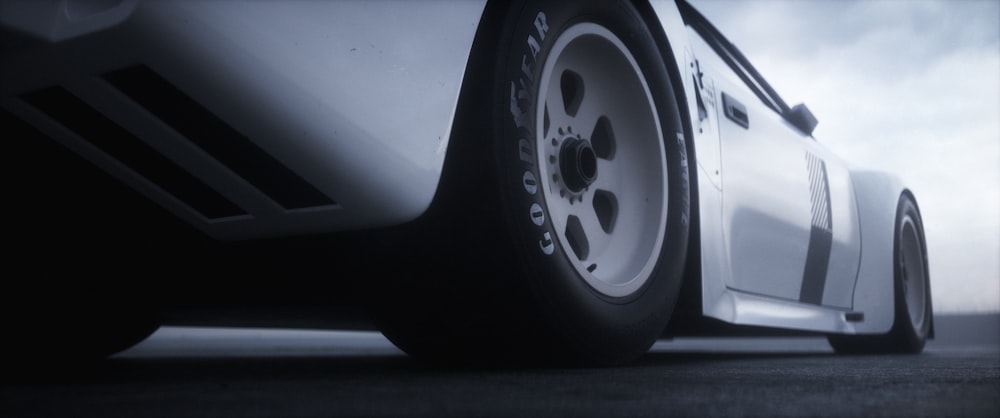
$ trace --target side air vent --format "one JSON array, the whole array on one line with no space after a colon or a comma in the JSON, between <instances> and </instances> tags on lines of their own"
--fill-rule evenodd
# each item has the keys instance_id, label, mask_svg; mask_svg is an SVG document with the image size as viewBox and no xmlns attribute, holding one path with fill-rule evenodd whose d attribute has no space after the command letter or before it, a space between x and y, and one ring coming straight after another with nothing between
<instances>
[{"instance_id":1,"label":"side air vent","mask_svg":"<svg viewBox=\"0 0 1000 418\"><path fill-rule=\"evenodd\" d=\"M224 165L286 209L294 209L337 204L259 147L242 134L148 67L136 66L103 74L103 78Z\"/></svg>"},{"instance_id":2,"label":"side air vent","mask_svg":"<svg viewBox=\"0 0 1000 418\"><path fill-rule=\"evenodd\" d=\"M34 91L20 96L23 100L54 119L86 141L122 163L140 175L158 185L165 191L209 219L215 219L246 215L245 211L190 174L182 168L153 149L126 130L94 109L65 89L57 86Z\"/></svg>"}]
</instances>

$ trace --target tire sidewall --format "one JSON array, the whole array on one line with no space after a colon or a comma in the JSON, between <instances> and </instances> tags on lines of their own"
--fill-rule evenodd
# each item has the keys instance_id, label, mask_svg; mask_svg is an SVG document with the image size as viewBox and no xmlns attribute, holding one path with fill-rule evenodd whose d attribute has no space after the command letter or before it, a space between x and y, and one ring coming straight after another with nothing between
<instances>
[{"instance_id":1,"label":"tire sidewall","mask_svg":"<svg viewBox=\"0 0 1000 418\"><path fill-rule=\"evenodd\" d=\"M894 233L894 291L896 300L895 307L896 320L894 325L897 331L906 341L908 346L913 348L913 351L920 351L929 335L932 321L932 312L926 242L921 216L913 200L907 195L902 195L897 210L897 220ZM921 261L924 273L923 281L925 299L924 304L924 313L925 317L922 325L919 329L913 325L913 319L909 314L909 308L903 288L904 287L900 256L903 243L903 227L907 220L913 224L921 250Z\"/></svg>"},{"instance_id":2,"label":"tire sidewall","mask_svg":"<svg viewBox=\"0 0 1000 418\"><path fill-rule=\"evenodd\" d=\"M604 357L634 350L645 350L660 333L668 320L678 292L687 249L690 197L685 139L682 133L679 113L664 60L653 38L636 9L628 2L587 2L533 1L521 6L514 6L508 19L510 31L502 38L495 96L501 101L493 119L499 121L499 130L494 135L504 218L524 270L521 275L553 328L590 356ZM536 108L540 87L536 84L555 41L564 30L581 21L602 25L620 38L636 60L654 97L663 135L668 175L668 204L666 229L658 260L649 279L636 291L624 297L613 298L599 292L589 285L573 266L566 251L557 238L541 186L532 191L525 183L526 178L541 179L536 156ZM529 214L535 204L544 211L544 221L539 226Z\"/></svg>"}]
</instances>

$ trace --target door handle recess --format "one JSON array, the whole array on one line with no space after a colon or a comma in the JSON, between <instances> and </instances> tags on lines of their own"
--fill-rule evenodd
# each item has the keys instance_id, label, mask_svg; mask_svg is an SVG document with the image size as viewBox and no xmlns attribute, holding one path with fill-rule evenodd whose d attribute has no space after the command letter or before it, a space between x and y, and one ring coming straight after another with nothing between
<instances>
[{"instance_id":1,"label":"door handle recess","mask_svg":"<svg viewBox=\"0 0 1000 418\"><path fill-rule=\"evenodd\" d=\"M742 126L744 128L749 129L749 118L745 106L737 100L724 92L722 92L722 99L725 116L738 125Z\"/></svg>"}]
</instances>

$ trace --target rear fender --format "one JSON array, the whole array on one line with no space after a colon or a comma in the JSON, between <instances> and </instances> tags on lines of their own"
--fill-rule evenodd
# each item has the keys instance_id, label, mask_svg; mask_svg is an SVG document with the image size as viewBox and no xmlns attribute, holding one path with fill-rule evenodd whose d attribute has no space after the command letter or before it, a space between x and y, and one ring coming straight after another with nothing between
<instances>
[{"instance_id":1,"label":"rear fender","mask_svg":"<svg viewBox=\"0 0 1000 418\"><path fill-rule=\"evenodd\" d=\"M854 311L864 313L863 320L855 324L854 331L860 334L889 332L894 320L894 236L897 208L900 197L908 192L899 179L886 173L867 171L854 171L851 175L856 194L861 228L862 249L858 276L853 297Z\"/></svg>"}]
</instances>

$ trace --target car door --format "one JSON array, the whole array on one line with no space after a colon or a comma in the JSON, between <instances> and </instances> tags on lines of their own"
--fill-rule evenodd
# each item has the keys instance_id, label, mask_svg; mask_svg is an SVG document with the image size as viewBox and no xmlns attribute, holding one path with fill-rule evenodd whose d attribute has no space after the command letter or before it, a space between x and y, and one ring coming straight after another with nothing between
<instances>
[{"instance_id":1,"label":"car door","mask_svg":"<svg viewBox=\"0 0 1000 418\"><path fill-rule=\"evenodd\" d=\"M745 59L726 41L720 44L717 38L704 39L696 30L691 35L699 81L715 86L706 94L713 94L720 141L723 237L730 269L725 286L732 290L783 300L850 309L860 254L857 212L848 170L838 159L817 144L814 138L791 123L781 112L788 110L780 98L770 98L773 92L747 63L733 63L738 59Z\"/></svg>"}]
</instances>

